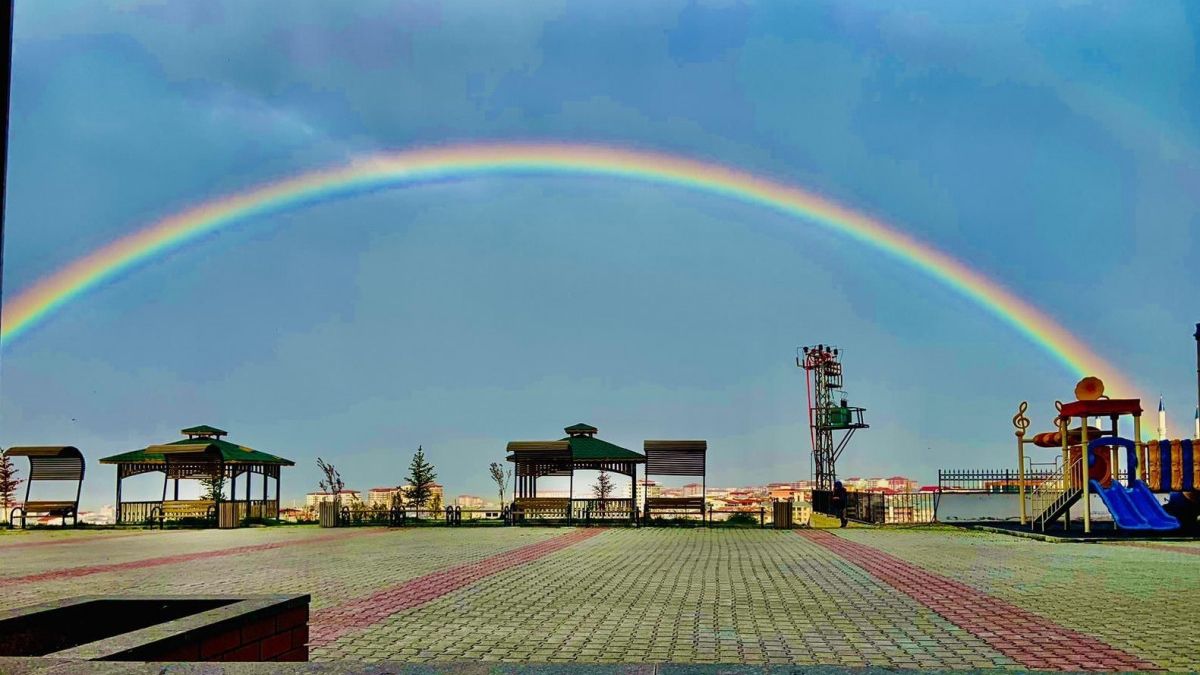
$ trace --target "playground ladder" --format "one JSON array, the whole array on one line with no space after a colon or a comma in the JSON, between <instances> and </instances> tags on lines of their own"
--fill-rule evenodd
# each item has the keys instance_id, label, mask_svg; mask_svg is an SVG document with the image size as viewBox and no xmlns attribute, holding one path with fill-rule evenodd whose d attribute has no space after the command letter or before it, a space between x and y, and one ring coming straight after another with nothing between
<instances>
[{"instance_id":1,"label":"playground ladder","mask_svg":"<svg viewBox=\"0 0 1200 675\"><path fill-rule=\"evenodd\" d=\"M1082 496L1082 488L1072 485L1071 477L1073 472L1081 467L1081 458L1060 470L1034 488L1031 495L1032 511L1035 515L1032 522L1033 527L1045 531L1047 525L1065 514Z\"/></svg>"}]
</instances>

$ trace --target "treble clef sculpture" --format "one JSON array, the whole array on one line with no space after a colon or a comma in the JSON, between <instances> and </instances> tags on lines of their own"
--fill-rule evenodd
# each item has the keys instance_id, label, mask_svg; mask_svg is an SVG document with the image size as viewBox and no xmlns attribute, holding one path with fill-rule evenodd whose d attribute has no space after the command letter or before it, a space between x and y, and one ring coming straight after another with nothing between
<instances>
[{"instance_id":1,"label":"treble clef sculpture","mask_svg":"<svg viewBox=\"0 0 1200 675\"><path fill-rule=\"evenodd\" d=\"M1017 414L1012 418L1012 422L1016 430L1015 435L1019 437L1023 437L1030 425L1030 421L1025 414L1028 408L1028 401L1021 401Z\"/></svg>"}]
</instances>

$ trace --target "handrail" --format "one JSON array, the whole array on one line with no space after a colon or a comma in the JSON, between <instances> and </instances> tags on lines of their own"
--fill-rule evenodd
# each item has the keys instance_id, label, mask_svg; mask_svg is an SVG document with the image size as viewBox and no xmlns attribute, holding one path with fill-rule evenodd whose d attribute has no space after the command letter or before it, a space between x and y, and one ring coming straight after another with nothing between
<instances>
[{"instance_id":1,"label":"handrail","mask_svg":"<svg viewBox=\"0 0 1200 675\"><path fill-rule=\"evenodd\" d=\"M1030 494L1032 510L1034 515L1032 520L1034 524L1041 522L1043 530L1045 526L1044 518L1047 512L1053 508L1071 489L1071 477L1077 466L1082 467L1082 456L1064 468L1034 487Z\"/></svg>"}]
</instances>

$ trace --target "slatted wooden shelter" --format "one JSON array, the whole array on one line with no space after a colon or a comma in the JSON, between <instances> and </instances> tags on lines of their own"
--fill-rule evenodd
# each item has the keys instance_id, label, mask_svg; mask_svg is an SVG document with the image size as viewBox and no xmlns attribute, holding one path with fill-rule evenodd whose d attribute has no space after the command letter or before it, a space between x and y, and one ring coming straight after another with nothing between
<instances>
[{"instance_id":1,"label":"slatted wooden shelter","mask_svg":"<svg viewBox=\"0 0 1200 675\"><path fill-rule=\"evenodd\" d=\"M9 519L10 523L14 522L16 512L20 509L21 527L25 527L27 514L38 513L61 517L64 527L68 516L72 518L73 524L78 524L78 503L85 471L85 463L82 453L74 446L28 446L10 448L4 453L10 457L24 456L29 460L30 468L27 480L25 499L22 506L13 509ZM78 484L74 500L49 500L31 501L30 496L34 483L47 481L74 481Z\"/></svg>"},{"instance_id":2,"label":"slatted wooden shelter","mask_svg":"<svg viewBox=\"0 0 1200 675\"><path fill-rule=\"evenodd\" d=\"M206 424L181 430L187 438L170 443L157 445L101 459L101 464L115 464L118 470L116 492L117 506L116 519L118 523L144 520L155 513L164 518L207 517L212 515L216 504L206 500L179 500L179 480L197 480L224 476L229 485L230 501L239 505L239 512L242 517L279 518L280 468L295 464L290 460L224 440L229 433ZM164 480L161 501L122 501L122 481L129 477L152 472L163 472ZM261 500L251 500L251 474L262 475ZM237 500L238 478L245 475L244 500ZM268 499L268 479L274 479L274 499Z\"/></svg>"},{"instance_id":3,"label":"slatted wooden shelter","mask_svg":"<svg viewBox=\"0 0 1200 675\"><path fill-rule=\"evenodd\" d=\"M559 517L570 521L578 518L580 509L585 513L623 514L632 519L635 512L637 466L645 462L645 458L638 453L597 438L598 428L579 422L564 429L568 437L555 441L515 441L509 443L507 460L514 463L516 481L513 507L519 511ZM604 501L585 499L579 500L573 499L575 470L596 470L630 476L632 490L630 499L609 499ZM546 476L570 476L569 498L538 497L537 479Z\"/></svg>"},{"instance_id":4,"label":"slatted wooden shelter","mask_svg":"<svg viewBox=\"0 0 1200 675\"><path fill-rule=\"evenodd\" d=\"M706 458L707 444L706 440L647 440L643 443L646 462L645 476L686 476L699 477L701 481L701 494L697 496L671 497L648 497L648 491L644 501L643 512L647 521L653 512L698 513L703 518L705 514L706 468Z\"/></svg>"}]
</instances>

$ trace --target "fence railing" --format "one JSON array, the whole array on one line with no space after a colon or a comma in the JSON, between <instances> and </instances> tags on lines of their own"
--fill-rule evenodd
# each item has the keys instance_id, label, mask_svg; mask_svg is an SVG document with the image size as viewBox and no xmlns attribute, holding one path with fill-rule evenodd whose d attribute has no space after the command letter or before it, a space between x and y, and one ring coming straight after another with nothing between
<instances>
[{"instance_id":1,"label":"fence railing","mask_svg":"<svg viewBox=\"0 0 1200 675\"><path fill-rule=\"evenodd\" d=\"M162 501L124 501L119 503L119 510L116 516L117 523L140 524L149 520L153 511L162 505Z\"/></svg>"},{"instance_id":2,"label":"fence railing","mask_svg":"<svg viewBox=\"0 0 1200 675\"><path fill-rule=\"evenodd\" d=\"M872 524L915 524L936 522L937 493L929 492L914 492L894 493L853 491L846 494L845 515L847 519ZM833 507L832 491L813 490L813 512L829 515L837 515Z\"/></svg>"}]
</instances>

